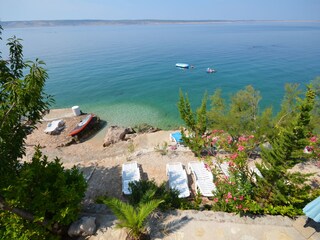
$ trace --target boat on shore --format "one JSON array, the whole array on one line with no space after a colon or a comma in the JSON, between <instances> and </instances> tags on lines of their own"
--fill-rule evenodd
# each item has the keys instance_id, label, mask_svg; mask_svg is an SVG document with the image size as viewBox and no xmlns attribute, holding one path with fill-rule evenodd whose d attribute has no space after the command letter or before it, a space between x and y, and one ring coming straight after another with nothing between
<instances>
[{"instance_id":1,"label":"boat on shore","mask_svg":"<svg viewBox=\"0 0 320 240\"><path fill-rule=\"evenodd\" d=\"M93 114L90 114L88 115L79 123L77 125L69 134L70 136L74 136L78 134L84 130L92 120L94 116Z\"/></svg>"},{"instance_id":2,"label":"boat on shore","mask_svg":"<svg viewBox=\"0 0 320 240\"><path fill-rule=\"evenodd\" d=\"M215 73L216 71L216 70L211 68L207 68L206 71L208 73Z\"/></svg>"},{"instance_id":3,"label":"boat on shore","mask_svg":"<svg viewBox=\"0 0 320 240\"><path fill-rule=\"evenodd\" d=\"M189 64L183 63L176 63L175 67L176 65L176 67L181 68L188 69L189 68Z\"/></svg>"}]
</instances>

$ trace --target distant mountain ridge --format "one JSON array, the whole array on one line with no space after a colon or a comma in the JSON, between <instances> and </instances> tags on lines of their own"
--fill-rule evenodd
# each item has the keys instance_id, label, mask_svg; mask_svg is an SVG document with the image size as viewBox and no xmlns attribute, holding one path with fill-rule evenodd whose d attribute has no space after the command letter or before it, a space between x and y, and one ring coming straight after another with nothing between
<instances>
[{"instance_id":1,"label":"distant mountain ridge","mask_svg":"<svg viewBox=\"0 0 320 240\"><path fill-rule=\"evenodd\" d=\"M23 21L0 21L0 25L5 28L12 28L35 27L43 27L66 26L86 26L90 25L94 26L101 25L124 25L147 24L194 24L217 23L224 23L247 22L305 22L320 22L320 20L313 20L315 21L309 20L161 20L145 19L140 20L45 20Z\"/></svg>"}]
</instances>

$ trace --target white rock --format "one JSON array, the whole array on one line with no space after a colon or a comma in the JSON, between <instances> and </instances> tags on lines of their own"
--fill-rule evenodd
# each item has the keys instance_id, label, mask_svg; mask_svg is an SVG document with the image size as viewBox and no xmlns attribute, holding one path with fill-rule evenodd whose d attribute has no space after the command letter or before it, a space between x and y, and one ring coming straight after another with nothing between
<instances>
[{"instance_id":1,"label":"white rock","mask_svg":"<svg viewBox=\"0 0 320 240\"><path fill-rule=\"evenodd\" d=\"M94 234L96 230L96 226L95 222L96 218L94 217L82 217L82 218L71 224L70 228L69 226L68 234L70 237L85 236L89 236Z\"/></svg>"}]
</instances>

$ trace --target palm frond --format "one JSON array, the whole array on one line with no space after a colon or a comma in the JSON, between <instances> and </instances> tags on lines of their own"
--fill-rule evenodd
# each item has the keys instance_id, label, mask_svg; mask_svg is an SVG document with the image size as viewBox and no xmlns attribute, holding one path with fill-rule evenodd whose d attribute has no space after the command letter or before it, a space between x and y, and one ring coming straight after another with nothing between
<instances>
[{"instance_id":1,"label":"palm frond","mask_svg":"<svg viewBox=\"0 0 320 240\"><path fill-rule=\"evenodd\" d=\"M136 214L134 208L130 205L123 202L115 198L111 198L109 199L103 200L103 203L107 205L112 211L117 218L118 218L120 222L128 222L128 215L129 217Z\"/></svg>"},{"instance_id":2,"label":"palm frond","mask_svg":"<svg viewBox=\"0 0 320 240\"><path fill-rule=\"evenodd\" d=\"M148 202L139 204L139 207L137 215L139 223L139 226L143 226L147 217L163 202L164 202L164 200L160 200L159 199L155 200L152 200Z\"/></svg>"}]
</instances>

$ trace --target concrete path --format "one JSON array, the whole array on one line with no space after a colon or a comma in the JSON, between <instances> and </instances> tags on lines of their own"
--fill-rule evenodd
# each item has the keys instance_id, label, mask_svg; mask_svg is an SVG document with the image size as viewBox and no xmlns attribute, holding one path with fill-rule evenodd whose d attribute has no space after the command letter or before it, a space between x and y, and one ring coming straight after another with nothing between
<instances>
[{"instance_id":1,"label":"concrete path","mask_svg":"<svg viewBox=\"0 0 320 240\"><path fill-rule=\"evenodd\" d=\"M232 214L220 212L186 210L188 211L176 211L166 214L155 216L151 222L151 233L152 239L159 240L159 239L170 240L320 240L320 224L311 223L311 225L305 226L306 221L306 217L300 217L294 220L287 217L277 216L271 216L241 217ZM115 229L115 218L108 215L99 214L95 216L100 227L95 236L91 236L88 240L121 239L125 239L126 235L125 230Z\"/></svg>"}]
</instances>

